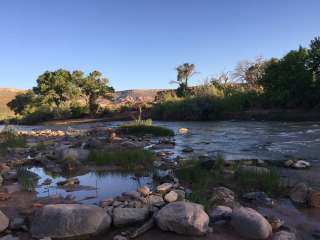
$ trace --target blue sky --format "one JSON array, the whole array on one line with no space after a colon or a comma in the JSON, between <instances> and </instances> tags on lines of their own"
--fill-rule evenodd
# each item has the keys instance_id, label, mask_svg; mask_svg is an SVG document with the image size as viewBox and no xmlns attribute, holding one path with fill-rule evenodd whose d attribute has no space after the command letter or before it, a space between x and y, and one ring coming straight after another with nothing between
<instances>
[{"instance_id":1,"label":"blue sky","mask_svg":"<svg viewBox=\"0 0 320 240\"><path fill-rule=\"evenodd\" d=\"M193 80L194 85L208 76L224 71L232 70L236 63L243 59L251 59L258 55L266 57L280 57L288 51L296 48L300 45L307 46L312 38L320 35L320 0L270 0L266 1L248 0L227 0L221 1L205 0L52 0L2 0L0 4L0 87L30 88L35 85L37 76L47 70L54 70L59 68L78 69L88 72L97 69L110 79L111 84L118 90L137 88L162 88L175 87L168 82L175 79L175 66L185 62L195 63L199 73Z\"/></svg>"}]
</instances>

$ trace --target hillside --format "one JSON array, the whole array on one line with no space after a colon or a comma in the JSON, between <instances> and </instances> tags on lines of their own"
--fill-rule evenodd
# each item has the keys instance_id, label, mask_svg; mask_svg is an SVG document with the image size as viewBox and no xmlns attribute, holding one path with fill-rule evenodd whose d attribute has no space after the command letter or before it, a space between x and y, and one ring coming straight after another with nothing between
<instances>
[{"instance_id":1,"label":"hillside","mask_svg":"<svg viewBox=\"0 0 320 240\"><path fill-rule=\"evenodd\" d=\"M22 91L22 90L11 88L0 88L0 119L6 118L6 117L10 116L14 116L14 112L13 112L7 107L7 103L11 101L16 95L18 92Z\"/></svg>"}]
</instances>

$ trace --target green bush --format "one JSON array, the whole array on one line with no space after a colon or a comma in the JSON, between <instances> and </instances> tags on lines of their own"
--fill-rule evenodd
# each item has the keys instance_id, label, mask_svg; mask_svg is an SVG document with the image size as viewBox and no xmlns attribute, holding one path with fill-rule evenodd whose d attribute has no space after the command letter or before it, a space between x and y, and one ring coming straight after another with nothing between
<instances>
[{"instance_id":1,"label":"green bush","mask_svg":"<svg viewBox=\"0 0 320 240\"><path fill-rule=\"evenodd\" d=\"M148 134L159 137L162 136L174 136L174 131L165 127L157 126L152 125L152 120L137 120L132 123L125 125L119 127L118 129L121 133L138 136L142 136Z\"/></svg>"},{"instance_id":2,"label":"green bush","mask_svg":"<svg viewBox=\"0 0 320 240\"><path fill-rule=\"evenodd\" d=\"M25 147L26 145L26 137L18 134L16 130L13 128L9 126L5 126L5 128L1 131L0 136L0 152L5 153L8 148L12 148Z\"/></svg>"},{"instance_id":3,"label":"green bush","mask_svg":"<svg viewBox=\"0 0 320 240\"><path fill-rule=\"evenodd\" d=\"M88 160L92 162L99 165L113 165L118 166L124 169L130 170L143 168L147 169L151 167L154 160L155 160L155 156L153 152L148 150L140 149L119 149L115 150L94 150L90 152Z\"/></svg>"}]
</instances>

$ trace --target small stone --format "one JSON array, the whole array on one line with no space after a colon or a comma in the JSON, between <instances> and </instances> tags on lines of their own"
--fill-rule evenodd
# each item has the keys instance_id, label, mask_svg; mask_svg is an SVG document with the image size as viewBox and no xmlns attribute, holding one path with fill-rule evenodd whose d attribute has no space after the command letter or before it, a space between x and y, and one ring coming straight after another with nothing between
<instances>
[{"instance_id":1,"label":"small stone","mask_svg":"<svg viewBox=\"0 0 320 240\"><path fill-rule=\"evenodd\" d=\"M273 235L272 240L296 240L296 237L294 233L285 231L281 231L277 232Z\"/></svg>"},{"instance_id":2,"label":"small stone","mask_svg":"<svg viewBox=\"0 0 320 240\"><path fill-rule=\"evenodd\" d=\"M80 184L80 180L77 178L68 178L68 179L61 181L56 184L59 186L69 186L78 185Z\"/></svg>"},{"instance_id":3,"label":"small stone","mask_svg":"<svg viewBox=\"0 0 320 240\"><path fill-rule=\"evenodd\" d=\"M266 218L270 224L272 228L272 229L274 232L278 230L279 228L283 226L284 222L284 221L275 216L270 216L266 217Z\"/></svg>"},{"instance_id":4,"label":"small stone","mask_svg":"<svg viewBox=\"0 0 320 240\"><path fill-rule=\"evenodd\" d=\"M139 187L138 192L139 192L145 197L151 194L150 188L148 186L144 186L140 188Z\"/></svg>"},{"instance_id":5,"label":"small stone","mask_svg":"<svg viewBox=\"0 0 320 240\"><path fill-rule=\"evenodd\" d=\"M186 153L190 153L194 151L192 147L187 147L183 149L182 152Z\"/></svg>"},{"instance_id":6,"label":"small stone","mask_svg":"<svg viewBox=\"0 0 320 240\"><path fill-rule=\"evenodd\" d=\"M128 238L124 236L120 235L117 235L113 237L113 240L128 240Z\"/></svg>"},{"instance_id":7,"label":"small stone","mask_svg":"<svg viewBox=\"0 0 320 240\"><path fill-rule=\"evenodd\" d=\"M100 207L105 208L112 205L114 201L114 199L112 198L108 198L103 200L100 202Z\"/></svg>"},{"instance_id":8,"label":"small stone","mask_svg":"<svg viewBox=\"0 0 320 240\"><path fill-rule=\"evenodd\" d=\"M157 187L157 191L162 193L166 193L167 192L172 188L173 184L169 183L164 183L158 186Z\"/></svg>"},{"instance_id":9,"label":"small stone","mask_svg":"<svg viewBox=\"0 0 320 240\"><path fill-rule=\"evenodd\" d=\"M169 203L174 202L178 200L178 195L175 191L171 191L167 194L166 194L164 198L166 201L167 202Z\"/></svg>"},{"instance_id":10,"label":"small stone","mask_svg":"<svg viewBox=\"0 0 320 240\"><path fill-rule=\"evenodd\" d=\"M178 189L174 189L176 190L172 190L176 193L177 193L178 197L177 201L184 201L186 196L186 195L185 191Z\"/></svg>"},{"instance_id":11,"label":"small stone","mask_svg":"<svg viewBox=\"0 0 320 240\"><path fill-rule=\"evenodd\" d=\"M308 196L309 188L305 183L299 183L291 190L290 194L290 198L294 203L301 204L305 204L307 201Z\"/></svg>"},{"instance_id":12,"label":"small stone","mask_svg":"<svg viewBox=\"0 0 320 240\"><path fill-rule=\"evenodd\" d=\"M233 207L235 199L235 195L233 191L227 188L223 187L215 187L217 188L213 188L212 195L210 202L211 206L215 206L222 205L226 206Z\"/></svg>"},{"instance_id":13,"label":"small stone","mask_svg":"<svg viewBox=\"0 0 320 240\"><path fill-rule=\"evenodd\" d=\"M309 162L301 160L299 160L295 162L292 166L294 168L298 169L302 169L311 167L311 164Z\"/></svg>"},{"instance_id":14,"label":"small stone","mask_svg":"<svg viewBox=\"0 0 320 240\"><path fill-rule=\"evenodd\" d=\"M319 208L320 208L320 191L312 189L312 190L309 191L308 196L308 204L310 207Z\"/></svg>"},{"instance_id":15,"label":"small stone","mask_svg":"<svg viewBox=\"0 0 320 240\"><path fill-rule=\"evenodd\" d=\"M189 131L189 129L187 128L180 128L179 131L180 134L187 134Z\"/></svg>"},{"instance_id":16,"label":"small stone","mask_svg":"<svg viewBox=\"0 0 320 240\"><path fill-rule=\"evenodd\" d=\"M161 207L165 205L165 203L162 197L163 196L155 195L149 195L146 199L146 203L152 206Z\"/></svg>"},{"instance_id":17,"label":"small stone","mask_svg":"<svg viewBox=\"0 0 320 240\"><path fill-rule=\"evenodd\" d=\"M122 203L121 201L114 201L112 205L115 207L118 207L123 204Z\"/></svg>"},{"instance_id":18,"label":"small stone","mask_svg":"<svg viewBox=\"0 0 320 240\"><path fill-rule=\"evenodd\" d=\"M294 161L292 160L288 160L284 162L284 166L287 167L291 167L294 163Z\"/></svg>"}]
</instances>

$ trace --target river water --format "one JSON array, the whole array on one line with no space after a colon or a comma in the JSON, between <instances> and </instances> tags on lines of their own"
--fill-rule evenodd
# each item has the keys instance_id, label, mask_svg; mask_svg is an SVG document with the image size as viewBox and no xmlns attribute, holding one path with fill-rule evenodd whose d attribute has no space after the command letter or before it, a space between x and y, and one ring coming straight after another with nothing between
<instances>
[{"instance_id":1,"label":"river water","mask_svg":"<svg viewBox=\"0 0 320 240\"><path fill-rule=\"evenodd\" d=\"M287 159L292 157L301 158L308 160L320 160L320 122L261 122L219 121L217 122L154 122L154 124L164 126L172 129L177 133L175 137L176 147L167 150L172 151L177 155L183 155L186 157L191 157L191 155L213 155L220 153L224 155L225 159L261 159L268 160ZM79 201L86 203L97 203L101 200L108 197L114 197L126 191L132 191L143 185L148 185L152 187L153 184L151 175L137 177L134 173L126 173L108 172L103 174L99 174L92 172L77 176L81 184L86 188L71 192L57 187L56 183L66 178L59 176L54 176L37 167L33 167L29 169L40 176L39 185L36 189L40 197L56 195L69 196L75 197ZM69 129L84 130L96 127L117 127L125 122L99 122L101 123L82 124L69 126L14 126L19 130L28 131L46 129L65 130ZM190 133L183 135L178 133L181 127L188 128ZM186 154L181 151L186 147L192 147L195 152ZM48 186L44 186L40 184L48 178L53 182Z\"/></svg>"}]
</instances>

